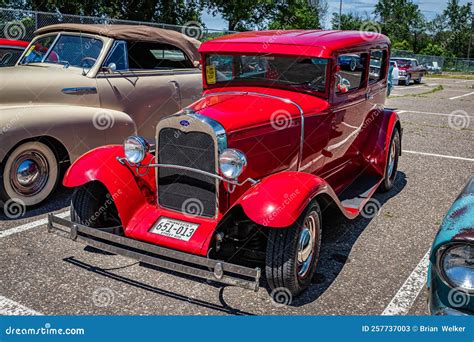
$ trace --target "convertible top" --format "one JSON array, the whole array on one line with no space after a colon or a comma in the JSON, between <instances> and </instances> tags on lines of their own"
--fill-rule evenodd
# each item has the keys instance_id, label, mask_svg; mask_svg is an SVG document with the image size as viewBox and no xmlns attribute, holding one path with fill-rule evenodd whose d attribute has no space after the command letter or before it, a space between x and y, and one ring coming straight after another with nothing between
<instances>
[{"instance_id":1,"label":"convertible top","mask_svg":"<svg viewBox=\"0 0 474 342\"><path fill-rule=\"evenodd\" d=\"M120 25L98 24L74 24L67 23L63 24L57 24L43 27L35 31L35 35L39 35L52 32L64 31L88 33L118 39L133 41L157 42L169 44L177 47L184 51L191 61L200 61L200 55L198 52L201 42L176 31L158 28L142 25Z\"/></svg>"}]
</instances>

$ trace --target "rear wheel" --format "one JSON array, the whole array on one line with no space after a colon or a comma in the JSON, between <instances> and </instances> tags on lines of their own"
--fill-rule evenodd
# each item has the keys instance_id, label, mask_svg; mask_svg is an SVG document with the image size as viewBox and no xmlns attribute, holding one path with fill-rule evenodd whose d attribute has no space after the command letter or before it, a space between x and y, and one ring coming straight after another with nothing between
<instances>
[{"instance_id":1,"label":"rear wheel","mask_svg":"<svg viewBox=\"0 0 474 342\"><path fill-rule=\"evenodd\" d=\"M316 268L319 257L321 238L321 216L320 207L314 199L307 207L294 224L287 228L281 229L271 229L269 233L266 254L266 275L269 286L273 290L281 288L286 289L292 296L296 296L309 287Z\"/></svg>"},{"instance_id":2,"label":"rear wheel","mask_svg":"<svg viewBox=\"0 0 474 342\"><path fill-rule=\"evenodd\" d=\"M420 76L419 79L415 80L414 83L416 84L420 84L422 81L422 76Z\"/></svg>"},{"instance_id":3,"label":"rear wheel","mask_svg":"<svg viewBox=\"0 0 474 342\"><path fill-rule=\"evenodd\" d=\"M112 233L122 235L123 231L117 209L114 203L113 198L102 184L98 182L90 182L80 187L76 188L72 196L71 203L71 221L88 227L97 228Z\"/></svg>"},{"instance_id":4,"label":"rear wheel","mask_svg":"<svg viewBox=\"0 0 474 342\"><path fill-rule=\"evenodd\" d=\"M398 129L395 129L392 135L388 154L386 164L385 177L383 181L380 186L380 190L383 192L387 192L393 187L397 172L398 167L398 163L400 152L400 134Z\"/></svg>"},{"instance_id":5,"label":"rear wheel","mask_svg":"<svg viewBox=\"0 0 474 342\"><path fill-rule=\"evenodd\" d=\"M6 202L10 200L17 201L27 206L32 206L38 204L43 201L53 192L57 185L59 180L59 174L58 159L55 153L45 144L38 141L31 141L22 144L11 151L5 161L0 168L0 199Z\"/></svg>"}]
</instances>

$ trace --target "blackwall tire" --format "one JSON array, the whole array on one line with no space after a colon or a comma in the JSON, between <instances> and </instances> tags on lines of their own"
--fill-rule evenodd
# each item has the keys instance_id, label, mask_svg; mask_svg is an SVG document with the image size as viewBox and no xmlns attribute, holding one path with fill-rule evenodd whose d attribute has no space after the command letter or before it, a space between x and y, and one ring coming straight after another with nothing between
<instances>
[{"instance_id":1,"label":"blackwall tire","mask_svg":"<svg viewBox=\"0 0 474 342\"><path fill-rule=\"evenodd\" d=\"M282 228L270 229L266 252L266 277L269 285L272 290L283 289L291 294L291 296L297 296L310 286L319 258L321 239L321 213L320 208L317 202L313 200L307 207L294 224L287 228ZM309 238L307 230L312 230L311 243L311 248L308 249L309 244L301 240ZM311 222L312 226L308 227Z\"/></svg>"},{"instance_id":2,"label":"blackwall tire","mask_svg":"<svg viewBox=\"0 0 474 342\"><path fill-rule=\"evenodd\" d=\"M0 199L4 202L11 200L17 201L27 206L33 206L39 204L47 199L53 192L57 186L60 177L60 173L57 156L49 146L37 141L31 141L20 145L10 152L5 160L0 167Z\"/></svg>"},{"instance_id":3,"label":"blackwall tire","mask_svg":"<svg viewBox=\"0 0 474 342\"><path fill-rule=\"evenodd\" d=\"M395 128L391 138L390 145L386 161L385 173L385 177L379 188L381 192L386 192L392 189L395 181L398 168L398 164L400 153L400 134L399 130Z\"/></svg>"},{"instance_id":4,"label":"blackwall tire","mask_svg":"<svg viewBox=\"0 0 474 342\"><path fill-rule=\"evenodd\" d=\"M72 222L93 228L97 228L112 233L122 235L123 231L117 209L114 202L113 197L101 183L97 182L91 182L75 189L71 199L70 213Z\"/></svg>"}]
</instances>

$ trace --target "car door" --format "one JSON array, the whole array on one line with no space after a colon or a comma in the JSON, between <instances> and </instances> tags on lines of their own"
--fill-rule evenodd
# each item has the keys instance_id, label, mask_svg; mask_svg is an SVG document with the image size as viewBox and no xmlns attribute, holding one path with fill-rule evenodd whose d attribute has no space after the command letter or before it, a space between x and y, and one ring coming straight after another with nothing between
<instances>
[{"instance_id":1,"label":"car door","mask_svg":"<svg viewBox=\"0 0 474 342\"><path fill-rule=\"evenodd\" d=\"M356 70L352 71L337 62L344 59L346 54L339 54L335 60L336 64L334 72L334 77L331 98L332 106L329 139L328 144L324 152L327 157L327 161L324 166L322 176L326 178L334 185L342 183L338 180L339 171L351 165L354 156L357 152L350 148L362 128L367 112L367 103L366 99L367 93L368 53L364 52L350 53L351 56L357 55L360 62Z\"/></svg>"},{"instance_id":2,"label":"car door","mask_svg":"<svg viewBox=\"0 0 474 342\"><path fill-rule=\"evenodd\" d=\"M124 112L131 116L137 127L137 133L152 141L154 140L156 125L162 117L178 112L182 105L182 99L179 82L175 78L174 66L166 63L170 59L168 54L165 58L161 58L166 51L162 51L168 46L157 43L115 41L109 53L104 62L102 69L97 76L97 81L102 107ZM171 47L169 49L173 51L177 48Z\"/></svg>"}]
</instances>

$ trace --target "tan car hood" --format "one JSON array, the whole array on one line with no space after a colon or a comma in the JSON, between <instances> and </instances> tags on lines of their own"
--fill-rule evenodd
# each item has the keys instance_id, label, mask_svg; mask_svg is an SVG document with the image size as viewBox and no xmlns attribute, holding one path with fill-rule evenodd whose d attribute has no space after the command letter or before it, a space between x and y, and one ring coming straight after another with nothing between
<instances>
[{"instance_id":1,"label":"tan car hood","mask_svg":"<svg viewBox=\"0 0 474 342\"><path fill-rule=\"evenodd\" d=\"M48 65L34 64L32 65L26 65L2 68L0 72L0 108L8 106L20 106L26 104L68 104L95 107L99 107L99 97L97 93L81 94L65 94L63 91L64 88L96 87L96 80L82 75L82 69L71 67L66 69L58 65Z\"/></svg>"}]
</instances>

